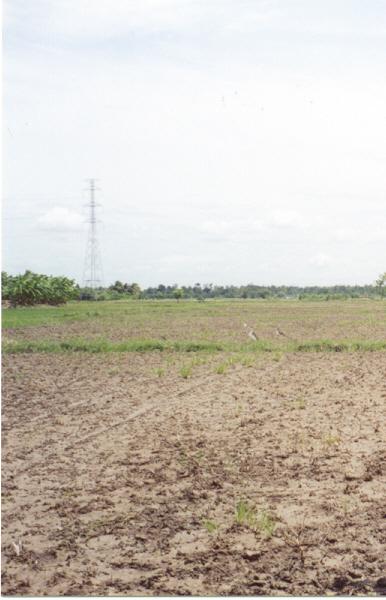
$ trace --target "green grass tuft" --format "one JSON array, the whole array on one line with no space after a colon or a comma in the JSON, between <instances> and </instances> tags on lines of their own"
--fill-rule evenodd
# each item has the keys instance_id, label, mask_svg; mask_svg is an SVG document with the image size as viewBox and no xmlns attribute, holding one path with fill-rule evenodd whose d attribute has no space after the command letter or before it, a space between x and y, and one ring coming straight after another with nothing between
<instances>
[{"instance_id":1,"label":"green grass tuft","mask_svg":"<svg viewBox=\"0 0 386 600\"><path fill-rule=\"evenodd\" d=\"M386 341L341 341L322 340L318 341L309 341L295 344L293 348L295 351L302 352L344 352L367 351L382 351L386 350Z\"/></svg>"},{"instance_id":2,"label":"green grass tuft","mask_svg":"<svg viewBox=\"0 0 386 600\"><path fill-rule=\"evenodd\" d=\"M210 520L205 520L203 523L203 525L208 532L209 533L211 534L216 532L218 530L219 526L219 525L214 522Z\"/></svg>"},{"instance_id":3,"label":"green grass tuft","mask_svg":"<svg viewBox=\"0 0 386 600\"><path fill-rule=\"evenodd\" d=\"M237 504L235 510L235 520L238 525L245 525L251 527L255 526L256 520L256 516L254 508L248 502L244 500L240 500Z\"/></svg>"},{"instance_id":4,"label":"green grass tuft","mask_svg":"<svg viewBox=\"0 0 386 600\"><path fill-rule=\"evenodd\" d=\"M191 342L168 342L153 340L130 340L123 342L113 342L103 339L93 340L73 339L60 341L42 340L7 340L3 342L3 353L7 354L26 353L40 353L82 352L95 353L126 352L144 352L161 351L196 352L203 351L207 352L220 351L225 349L224 345L208 342L195 343Z\"/></svg>"},{"instance_id":5,"label":"green grass tuft","mask_svg":"<svg viewBox=\"0 0 386 600\"><path fill-rule=\"evenodd\" d=\"M52 353L75 352L100 353L121 352L147 352L160 351L195 353L200 352L210 353L223 352L233 352L242 355L248 355L248 361L252 362L251 355L258 353L275 353L279 349L268 342L258 342L250 344L240 344L225 342L201 341L203 342L183 341L141 340L128 340L121 342L113 342L102 338L89 340L81 338L80 339L58 340L16 340L4 339L2 349L4 354L29 353ZM284 352L333 352L386 351L386 341L354 341L334 342L330 340L322 340L300 343L292 343L280 349ZM219 366L217 373L223 374L230 362Z\"/></svg>"},{"instance_id":6,"label":"green grass tuft","mask_svg":"<svg viewBox=\"0 0 386 600\"><path fill-rule=\"evenodd\" d=\"M276 521L272 514L266 510L262 510L256 513L255 507L244 500L240 500L236 505L235 514L235 520L238 525L242 526L246 526L252 529L256 532L263 534L267 538L271 538L276 527Z\"/></svg>"},{"instance_id":7,"label":"green grass tuft","mask_svg":"<svg viewBox=\"0 0 386 600\"><path fill-rule=\"evenodd\" d=\"M181 368L179 372L182 378L187 379L191 377L192 373L192 368L190 365L186 365L182 367Z\"/></svg>"}]
</instances>

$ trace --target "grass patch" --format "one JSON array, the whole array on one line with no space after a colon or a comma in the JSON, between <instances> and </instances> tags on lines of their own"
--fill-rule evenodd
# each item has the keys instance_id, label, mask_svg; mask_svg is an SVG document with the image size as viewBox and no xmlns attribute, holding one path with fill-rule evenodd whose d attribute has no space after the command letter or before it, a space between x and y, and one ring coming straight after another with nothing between
<instances>
[{"instance_id":1,"label":"grass patch","mask_svg":"<svg viewBox=\"0 0 386 600\"><path fill-rule=\"evenodd\" d=\"M245 525L251 527L255 525L256 520L256 516L254 508L245 500L240 500L237 504L235 510L235 520L238 525Z\"/></svg>"},{"instance_id":2,"label":"grass patch","mask_svg":"<svg viewBox=\"0 0 386 600\"><path fill-rule=\"evenodd\" d=\"M123 352L139 352L168 351L186 353L192 353L203 352L207 353L226 352L239 353L241 359L243 355L248 355L248 363L252 364L251 356L258 353L273 353L274 358L278 350L277 346L269 342L260 341L243 344L238 344L229 342L195 341L131 340L120 342L113 342L102 338L90 340L78 338L66 340L14 340L4 339L2 349L4 354L29 353L52 353L75 352L98 353ZM330 340L322 340L317 342L291 343L279 349L283 352L327 352L386 351L386 341L356 341L334 342ZM218 373L223 374L231 363L229 362L218 366ZM235 356L231 362L235 362Z\"/></svg>"},{"instance_id":3,"label":"grass patch","mask_svg":"<svg viewBox=\"0 0 386 600\"><path fill-rule=\"evenodd\" d=\"M273 535L276 525L276 521L270 512L263 510L256 512L255 507L244 500L240 500L236 505L235 514L235 520L238 525L242 526L246 526L252 529L256 532L260 532L265 537L269 538Z\"/></svg>"},{"instance_id":4,"label":"grass patch","mask_svg":"<svg viewBox=\"0 0 386 600\"><path fill-rule=\"evenodd\" d=\"M73 339L58 341L42 340L38 341L34 340L7 340L3 342L3 351L5 354L28 353L51 353L74 352L102 353L119 352L144 352L161 351L196 352L203 351L208 352L221 351L226 348L221 344L206 342L197 343L195 342L168 342L153 340L131 340L123 342L112 342L104 339L94 340Z\"/></svg>"},{"instance_id":5,"label":"grass patch","mask_svg":"<svg viewBox=\"0 0 386 600\"><path fill-rule=\"evenodd\" d=\"M276 522L273 516L266 510L262 510L259 515L257 521L257 527L265 537L270 538L273 534L276 527Z\"/></svg>"},{"instance_id":6,"label":"grass patch","mask_svg":"<svg viewBox=\"0 0 386 600\"><path fill-rule=\"evenodd\" d=\"M218 374L225 374L226 371L228 367L228 364L226 363L222 363L215 368L215 373Z\"/></svg>"},{"instance_id":7,"label":"grass patch","mask_svg":"<svg viewBox=\"0 0 386 600\"><path fill-rule=\"evenodd\" d=\"M240 364L245 367L247 368L251 368L254 364L256 360L256 357L253 355L248 354L248 355L242 357L240 361Z\"/></svg>"},{"instance_id":8,"label":"grass patch","mask_svg":"<svg viewBox=\"0 0 386 600\"><path fill-rule=\"evenodd\" d=\"M182 367L181 368L179 372L182 378L187 379L191 377L192 373L192 368L190 365L186 365Z\"/></svg>"},{"instance_id":9,"label":"grass patch","mask_svg":"<svg viewBox=\"0 0 386 600\"><path fill-rule=\"evenodd\" d=\"M299 352L344 352L367 351L382 351L386 350L386 341L372 341L368 340L360 341L343 341L322 340L318 341L309 341L301 343L297 343L293 346L293 350Z\"/></svg>"},{"instance_id":10,"label":"grass patch","mask_svg":"<svg viewBox=\"0 0 386 600\"><path fill-rule=\"evenodd\" d=\"M220 526L213 521L209 520L205 520L203 523L203 525L208 532L209 533L211 534L216 532Z\"/></svg>"},{"instance_id":11,"label":"grass patch","mask_svg":"<svg viewBox=\"0 0 386 600\"><path fill-rule=\"evenodd\" d=\"M48 306L20 307L13 309L6 309L2 311L2 325L3 329L11 328L38 327L42 325L47 326L55 326L71 322L82 321L99 320L108 317L114 313L114 307L108 307L105 302L97 305L92 302L71 302L62 306ZM122 314L122 307L120 311Z\"/></svg>"}]
</instances>

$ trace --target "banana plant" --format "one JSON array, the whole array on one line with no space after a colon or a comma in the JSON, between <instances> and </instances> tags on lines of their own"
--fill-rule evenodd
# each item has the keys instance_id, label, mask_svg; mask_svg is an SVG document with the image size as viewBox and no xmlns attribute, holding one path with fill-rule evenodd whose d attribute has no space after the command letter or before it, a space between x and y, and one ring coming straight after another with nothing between
<instances>
[{"instance_id":1,"label":"banana plant","mask_svg":"<svg viewBox=\"0 0 386 600\"><path fill-rule=\"evenodd\" d=\"M18 275L13 277L7 276L2 276L6 289L6 295L12 306L30 306L38 304L45 304L56 305L63 304L77 296L77 287L74 281L65 277L56 277L33 273L27 270L23 275Z\"/></svg>"}]
</instances>

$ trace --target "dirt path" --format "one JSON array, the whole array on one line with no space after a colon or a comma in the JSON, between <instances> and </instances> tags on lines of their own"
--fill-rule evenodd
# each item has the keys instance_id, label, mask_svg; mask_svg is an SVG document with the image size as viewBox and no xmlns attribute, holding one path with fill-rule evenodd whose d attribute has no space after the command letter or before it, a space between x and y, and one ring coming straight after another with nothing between
<instances>
[{"instance_id":1,"label":"dirt path","mask_svg":"<svg viewBox=\"0 0 386 600\"><path fill-rule=\"evenodd\" d=\"M151 375L160 359L153 355L66 356L42 355L4 357L3 380L3 594L49 595L176 594L378 594L386 591L385 440L386 364L384 353L289 355L278 361L263 359L251 368L236 366L221 376L205 365L187 381L171 372L161 378ZM234 518L237 505L241 523Z\"/></svg>"}]
</instances>

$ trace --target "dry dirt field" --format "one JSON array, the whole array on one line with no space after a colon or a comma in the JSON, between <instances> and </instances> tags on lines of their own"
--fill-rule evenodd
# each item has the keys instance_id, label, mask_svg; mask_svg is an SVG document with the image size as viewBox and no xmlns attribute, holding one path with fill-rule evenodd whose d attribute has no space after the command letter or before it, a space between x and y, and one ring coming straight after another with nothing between
<instances>
[{"instance_id":1,"label":"dry dirt field","mask_svg":"<svg viewBox=\"0 0 386 600\"><path fill-rule=\"evenodd\" d=\"M253 352L253 342L249 351L231 352L20 353L3 355L2 433L2 595L340 595L386 595L386 351L327 352ZM157 320L138 309L118 324L107 311L86 320L7 327L4 335L10 339L65 339L75 327L82 336L104 335L110 339L168 336L174 339L216 339L207 333L241 341L246 334L239 326L246 318L262 337L269 338L276 324L297 340L318 338L345 339L339 327L356 339L385 340L385 309L383 303L299 307L282 303L214 304L185 311L183 304L166 316L157 308Z\"/></svg>"}]
</instances>

